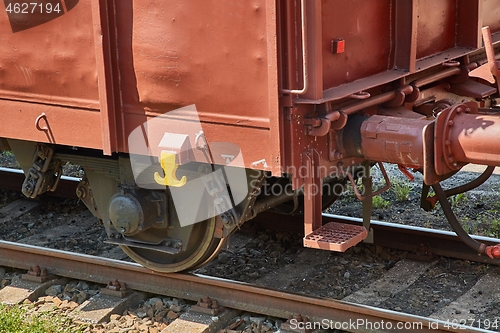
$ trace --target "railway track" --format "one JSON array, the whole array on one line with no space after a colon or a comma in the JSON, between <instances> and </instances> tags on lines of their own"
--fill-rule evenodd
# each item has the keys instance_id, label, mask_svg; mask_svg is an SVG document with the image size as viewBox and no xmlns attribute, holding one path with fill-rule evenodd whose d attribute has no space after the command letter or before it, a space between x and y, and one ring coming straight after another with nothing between
<instances>
[{"instance_id":1,"label":"railway track","mask_svg":"<svg viewBox=\"0 0 500 333\"><path fill-rule=\"evenodd\" d=\"M27 270L31 267L38 265L59 276L105 284L120 277L120 281L126 282L128 287L139 291L188 299L195 301L209 295L225 307L284 318L299 314L309 317L312 322L330 322L333 328L349 329L355 327L357 331L369 332L373 330L358 323L377 325L384 331L399 331L404 327L423 332L486 332L486 330L468 327L457 323L451 324L441 320L415 316L349 302L323 299L266 289L233 281L198 275L184 274L157 274L136 264L56 250L8 242L0 241L0 265ZM356 323L350 327L344 323Z\"/></svg>"},{"instance_id":2,"label":"railway track","mask_svg":"<svg viewBox=\"0 0 500 333\"><path fill-rule=\"evenodd\" d=\"M500 261L484 256L479 256L474 253L452 232L404 225L380 221L371 221L374 234L374 244L390 248L407 251L424 251L436 255L498 265ZM287 230L291 228L302 228L302 216L285 216L273 213L267 212L256 217L257 221L273 220L276 228L281 228ZM0 167L0 188L19 191L24 180L24 175L21 170ZM79 178L63 176L55 192L46 192L47 195L72 199L77 199L75 192ZM323 223L338 222L362 225L362 219L330 214L323 214ZM479 236L471 236L475 239L487 245L494 245L499 243L499 239ZM295 229L300 232L300 229Z\"/></svg>"},{"instance_id":3,"label":"railway track","mask_svg":"<svg viewBox=\"0 0 500 333\"><path fill-rule=\"evenodd\" d=\"M199 275L185 274L160 274L152 272L136 264L115 260L16 243L0 241L0 266L13 267L26 270L37 265L44 267L52 274L73 279L79 279L102 284L117 279L126 283L131 289L159 295L166 295L195 301L206 296L216 299L222 305L229 308L284 318L299 314L309 317L312 323L324 323L325 319L332 328L343 328L349 331L371 332L375 324L382 331L401 331L398 325L414 325L409 327L414 331L445 332L451 331L470 332L486 332L484 322L471 319L457 310L462 298L471 302L470 298L476 298L478 292L482 292L485 303L495 307L495 298L487 297L488 288L493 288L497 282L497 271L488 270L471 289L445 307L446 309L427 317L407 314L402 311L386 310L379 306L395 294L403 292L432 266L432 262L417 262L410 260L405 260L397 264L379 279L369 284L340 301L295 294L282 290L272 290L239 282ZM485 257L478 257L462 246L452 233L421 228L410 227L375 221L373 225L376 244L387 245L408 251L412 251L424 244L426 248L436 255L444 255L462 259L490 263ZM359 219L348 218L330 215L324 215L325 222L336 221L360 223ZM494 239L481 238L481 241L495 243ZM481 327L470 327L471 323Z\"/></svg>"}]
</instances>

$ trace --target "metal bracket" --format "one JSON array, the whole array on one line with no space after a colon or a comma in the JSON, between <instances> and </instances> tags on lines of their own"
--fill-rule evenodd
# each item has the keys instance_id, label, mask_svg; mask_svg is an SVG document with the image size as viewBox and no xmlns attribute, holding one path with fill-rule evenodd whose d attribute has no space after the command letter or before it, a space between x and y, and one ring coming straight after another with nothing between
<instances>
[{"instance_id":1,"label":"metal bracket","mask_svg":"<svg viewBox=\"0 0 500 333\"><path fill-rule=\"evenodd\" d=\"M27 273L22 275L22 279L28 281L30 281L40 283L45 283L45 282L55 278L55 276L50 274L48 274L47 270L44 268L39 268L41 267L37 265L35 266L30 268Z\"/></svg>"},{"instance_id":2,"label":"metal bracket","mask_svg":"<svg viewBox=\"0 0 500 333\"><path fill-rule=\"evenodd\" d=\"M370 200L366 200L362 201L362 210L363 226L368 232L368 236L362 241L365 243L370 243L368 244L374 243L374 233L371 227L371 217L373 210L373 206L372 193L373 185L372 178L370 174L370 164L367 160L363 163L364 175L362 181L363 187L365 190L365 196L370 198Z\"/></svg>"},{"instance_id":3,"label":"metal bracket","mask_svg":"<svg viewBox=\"0 0 500 333\"><path fill-rule=\"evenodd\" d=\"M197 149L203 151L208 161L211 165L211 173L207 170L205 170L205 174L201 178L209 195L214 198L214 203L217 214L221 216L221 220L226 227L231 227L237 224L240 219L240 214L235 210L235 206L232 198L229 192L227 178L224 168L222 168L215 170L214 159L207 140L202 130L196 136L195 140Z\"/></svg>"},{"instance_id":4,"label":"metal bracket","mask_svg":"<svg viewBox=\"0 0 500 333\"><path fill-rule=\"evenodd\" d=\"M182 250L182 241L177 239L166 238L159 243L155 244L137 241L131 238L122 237L121 235L111 234L109 239L104 241L104 243L124 246L155 251L172 255L179 254Z\"/></svg>"},{"instance_id":5,"label":"metal bracket","mask_svg":"<svg viewBox=\"0 0 500 333\"><path fill-rule=\"evenodd\" d=\"M305 178L304 191L304 232L307 236L322 225L322 181L321 176L319 173L319 166L320 160L319 153L313 149L303 153L303 157L306 163L307 174Z\"/></svg>"},{"instance_id":6,"label":"metal bracket","mask_svg":"<svg viewBox=\"0 0 500 333\"><path fill-rule=\"evenodd\" d=\"M219 305L217 301L207 296L207 297L204 298L199 300L196 305L195 305L191 307L191 311L199 313L208 314L214 316L218 315L219 314L225 310L225 308Z\"/></svg>"},{"instance_id":7,"label":"metal bracket","mask_svg":"<svg viewBox=\"0 0 500 333\"><path fill-rule=\"evenodd\" d=\"M236 224L239 220L239 215L236 211L233 204L227 189L225 178L223 171L220 169L213 172L207 174L201 177L202 180L209 195L213 197L214 204L217 215L220 215L223 223L227 226L231 226Z\"/></svg>"},{"instance_id":8,"label":"metal bracket","mask_svg":"<svg viewBox=\"0 0 500 333\"><path fill-rule=\"evenodd\" d=\"M363 201L368 198L371 198L389 189L391 185L390 179L389 179L385 169L382 164L383 163L379 162L377 164L379 167L383 175L386 185L380 189L372 193L367 193L364 195L361 194L355 181L352 175L349 171L347 171L347 175L350 181L356 196L360 201Z\"/></svg>"},{"instance_id":9,"label":"metal bracket","mask_svg":"<svg viewBox=\"0 0 500 333\"><path fill-rule=\"evenodd\" d=\"M28 171L22 186L22 191L25 196L29 198L33 198L47 191L55 191L62 173L62 168L61 161L53 158L54 150L52 147L42 144L38 144L33 159L32 167Z\"/></svg>"},{"instance_id":10,"label":"metal bracket","mask_svg":"<svg viewBox=\"0 0 500 333\"><path fill-rule=\"evenodd\" d=\"M329 113L324 117L319 117L305 118L304 121L305 131L307 135L314 136L325 136L331 129L335 130L339 130L343 128L346 124L348 119L348 115L342 111L335 111Z\"/></svg>"},{"instance_id":11,"label":"metal bracket","mask_svg":"<svg viewBox=\"0 0 500 333\"><path fill-rule=\"evenodd\" d=\"M85 175L79 183L76 189L76 194L80 201L81 200L94 216L100 219L101 219L94 196L93 195L88 179Z\"/></svg>"},{"instance_id":12,"label":"metal bracket","mask_svg":"<svg viewBox=\"0 0 500 333\"><path fill-rule=\"evenodd\" d=\"M133 292L131 291L133 290L128 289L125 283L115 279L114 281L110 281L107 285L106 287L100 289L101 294L122 298L124 298Z\"/></svg>"}]
</instances>

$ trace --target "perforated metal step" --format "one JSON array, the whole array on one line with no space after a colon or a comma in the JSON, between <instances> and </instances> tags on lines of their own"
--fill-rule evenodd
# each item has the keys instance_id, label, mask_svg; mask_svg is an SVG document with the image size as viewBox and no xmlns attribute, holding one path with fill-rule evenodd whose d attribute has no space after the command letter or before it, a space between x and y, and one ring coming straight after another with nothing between
<instances>
[{"instance_id":1,"label":"perforated metal step","mask_svg":"<svg viewBox=\"0 0 500 333\"><path fill-rule=\"evenodd\" d=\"M349 248L356 245L368 236L367 230L362 226L358 226L334 222L330 222L312 232L304 237L303 241L305 247L309 247L339 252L343 252Z\"/></svg>"}]
</instances>

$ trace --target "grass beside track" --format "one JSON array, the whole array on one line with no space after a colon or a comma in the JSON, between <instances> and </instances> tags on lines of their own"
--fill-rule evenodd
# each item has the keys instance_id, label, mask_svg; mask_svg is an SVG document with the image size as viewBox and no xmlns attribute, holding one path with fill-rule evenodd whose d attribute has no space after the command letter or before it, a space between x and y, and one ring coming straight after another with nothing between
<instances>
[{"instance_id":1,"label":"grass beside track","mask_svg":"<svg viewBox=\"0 0 500 333\"><path fill-rule=\"evenodd\" d=\"M53 313L51 312L35 313L37 314L30 313L30 305L26 304L18 306L8 306L0 304L0 332L5 333L82 333L85 327L78 324L74 323L69 319Z\"/></svg>"}]
</instances>

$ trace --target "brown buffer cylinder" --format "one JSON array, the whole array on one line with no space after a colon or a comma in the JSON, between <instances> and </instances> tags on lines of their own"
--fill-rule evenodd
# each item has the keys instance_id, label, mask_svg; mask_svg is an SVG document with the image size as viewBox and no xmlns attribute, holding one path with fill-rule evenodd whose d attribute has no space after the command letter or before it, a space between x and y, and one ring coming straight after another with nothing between
<instances>
[{"instance_id":1,"label":"brown buffer cylinder","mask_svg":"<svg viewBox=\"0 0 500 333\"><path fill-rule=\"evenodd\" d=\"M471 163L494 166L500 166L500 115L486 113L478 113L477 104L473 102L453 105L439 113L435 120L377 115L369 117L351 116L341 138L341 143L348 157L362 157L368 160L391 163L423 169L425 179L436 179L440 177L425 177L426 173L442 176L458 170L466 164Z\"/></svg>"},{"instance_id":2,"label":"brown buffer cylinder","mask_svg":"<svg viewBox=\"0 0 500 333\"><path fill-rule=\"evenodd\" d=\"M471 163L495 166L500 166L500 147L498 143L500 139L500 116L483 113L480 114L474 104L461 104L447 109L440 113L436 121L435 134L435 160L436 172L443 175L451 170L457 170L466 163Z\"/></svg>"},{"instance_id":3,"label":"brown buffer cylinder","mask_svg":"<svg viewBox=\"0 0 500 333\"><path fill-rule=\"evenodd\" d=\"M364 153L364 157L370 160L378 160L382 159L383 161L407 166L416 167L423 166L424 160L424 153L423 133L430 122L426 120L417 120L402 118L382 116L373 116L364 122L361 128L361 133L362 137L361 148Z\"/></svg>"},{"instance_id":4,"label":"brown buffer cylinder","mask_svg":"<svg viewBox=\"0 0 500 333\"><path fill-rule=\"evenodd\" d=\"M367 118L360 118L349 122L343 135L343 141L346 152L349 156L363 157L368 160L387 162L412 167L422 167L424 164L424 145L423 141L424 133L432 122L424 119L411 119L400 117L375 115ZM356 126L359 134L353 135L355 131Z\"/></svg>"}]
</instances>

